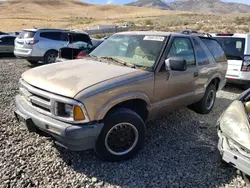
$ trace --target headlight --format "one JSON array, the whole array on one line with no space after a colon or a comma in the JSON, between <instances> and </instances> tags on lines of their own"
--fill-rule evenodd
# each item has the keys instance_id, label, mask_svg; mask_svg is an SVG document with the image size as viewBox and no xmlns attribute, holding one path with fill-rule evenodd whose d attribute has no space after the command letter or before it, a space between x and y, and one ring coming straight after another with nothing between
<instances>
[{"instance_id":1,"label":"headlight","mask_svg":"<svg viewBox=\"0 0 250 188\"><path fill-rule=\"evenodd\" d=\"M249 123L247 117L247 115L245 111L244 106L241 101L234 101L228 108L224 113L220 121L220 126L221 130L225 135L234 140L243 146L249 149L250 149L250 140Z\"/></svg>"},{"instance_id":2,"label":"headlight","mask_svg":"<svg viewBox=\"0 0 250 188\"><path fill-rule=\"evenodd\" d=\"M84 113L82 109L79 105L73 104L75 105L70 104L66 104L61 102L55 102L55 106L54 107L55 111L54 111L56 116L63 118L65 118L74 121L82 121L86 119Z\"/></svg>"}]
</instances>

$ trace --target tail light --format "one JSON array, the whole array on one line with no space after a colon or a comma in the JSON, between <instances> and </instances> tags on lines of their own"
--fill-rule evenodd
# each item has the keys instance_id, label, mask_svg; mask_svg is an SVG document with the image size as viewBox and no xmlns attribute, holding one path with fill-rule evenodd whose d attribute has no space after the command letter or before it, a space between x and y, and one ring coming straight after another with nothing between
<instances>
[{"instance_id":1,"label":"tail light","mask_svg":"<svg viewBox=\"0 0 250 188\"><path fill-rule=\"evenodd\" d=\"M218 33L220 34L216 34L216 36L234 36L234 34L228 33Z\"/></svg>"},{"instance_id":2,"label":"tail light","mask_svg":"<svg viewBox=\"0 0 250 188\"><path fill-rule=\"evenodd\" d=\"M28 45L33 45L39 42L39 40L28 40L24 42Z\"/></svg>"},{"instance_id":3,"label":"tail light","mask_svg":"<svg viewBox=\"0 0 250 188\"><path fill-rule=\"evenodd\" d=\"M242 66L241 71L246 72L250 72L250 55L246 55L248 56L244 56Z\"/></svg>"},{"instance_id":4,"label":"tail light","mask_svg":"<svg viewBox=\"0 0 250 188\"><path fill-rule=\"evenodd\" d=\"M81 52L77 55L76 59L81 59L89 55Z\"/></svg>"}]
</instances>

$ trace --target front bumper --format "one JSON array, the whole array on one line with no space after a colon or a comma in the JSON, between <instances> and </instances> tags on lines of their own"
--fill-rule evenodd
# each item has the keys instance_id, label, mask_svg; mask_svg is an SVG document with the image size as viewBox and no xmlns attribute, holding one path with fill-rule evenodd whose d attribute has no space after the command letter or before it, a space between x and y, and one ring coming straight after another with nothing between
<instances>
[{"instance_id":1,"label":"front bumper","mask_svg":"<svg viewBox=\"0 0 250 188\"><path fill-rule=\"evenodd\" d=\"M30 131L33 125L33 130L37 128L38 129L49 134L51 136L56 139L58 144L62 146L71 150L85 150L93 148L95 144L95 142L101 131L104 123L98 123L86 124L78 125L80 124L75 125L63 122L42 114L33 109L30 105L26 103L22 96L18 95L15 98L15 103L16 107L15 114L18 120L25 119L25 123Z\"/></svg>"},{"instance_id":2,"label":"front bumper","mask_svg":"<svg viewBox=\"0 0 250 188\"><path fill-rule=\"evenodd\" d=\"M233 166L246 174L250 175L250 158L246 157L235 148L234 150L230 148L228 137L227 139L219 129L218 133L219 138L218 147L218 148L222 157L222 160L232 165ZM240 148L241 147L237 148L240 149Z\"/></svg>"}]
</instances>

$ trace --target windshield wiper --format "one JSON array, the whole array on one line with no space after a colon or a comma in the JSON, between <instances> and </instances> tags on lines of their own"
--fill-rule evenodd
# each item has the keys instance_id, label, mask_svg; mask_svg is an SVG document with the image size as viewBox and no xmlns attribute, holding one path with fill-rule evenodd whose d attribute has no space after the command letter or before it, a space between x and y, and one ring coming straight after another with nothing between
<instances>
[{"instance_id":1,"label":"windshield wiper","mask_svg":"<svg viewBox=\"0 0 250 188\"><path fill-rule=\"evenodd\" d=\"M132 63L127 62L120 60L120 59L109 56L105 56L100 58L103 59L114 61L117 63L122 64L120 65L127 66L133 68L140 67L140 66L132 64Z\"/></svg>"}]
</instances>

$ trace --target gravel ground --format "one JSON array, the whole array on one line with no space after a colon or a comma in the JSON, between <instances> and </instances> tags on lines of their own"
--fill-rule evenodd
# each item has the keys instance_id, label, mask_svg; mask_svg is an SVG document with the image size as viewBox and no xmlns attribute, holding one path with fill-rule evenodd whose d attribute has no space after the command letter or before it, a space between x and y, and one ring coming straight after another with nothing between
<instances>
[{"instance_id":1,"label":"gravel ground","mask_svg":"<svg viewBox=\"0 0 250 188\"><path fill-rule=\"evenodd\" d=\"M147 123L147 137L145 146L134 159L128 161L117 163L102 162L97 157L93 151L76 152L68 151L62 148L55 146L53 142L50 138L40 136L29 132L15 120L13 113L14 105L14 97L17 92L17 83L21 73L30 68L29 64L24 60L8 59L0 59L0 120L1 124L0 129L0 187L114 187L221 187L248 187L234 168L223 166L217 161L216 154L217 137L216 133L215 122L224 109L243 91L233 87L227 87L217 95L218 98L213 111L208 115L199 115L186 108L181 109L156 120Z\"/></svg>"}]
</instances>

